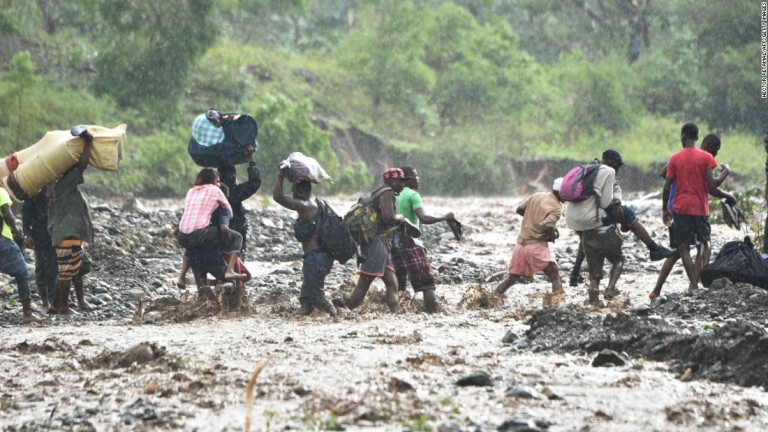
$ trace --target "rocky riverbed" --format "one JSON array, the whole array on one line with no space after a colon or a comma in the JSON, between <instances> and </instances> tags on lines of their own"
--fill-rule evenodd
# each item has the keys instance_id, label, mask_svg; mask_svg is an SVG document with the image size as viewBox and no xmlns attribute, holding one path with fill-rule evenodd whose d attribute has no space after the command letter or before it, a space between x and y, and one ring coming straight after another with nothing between
<instances>
[{"instance_id":1,"label":"rocky riverbed","mask_svg":"<svg viewBox=\"0 0 768 432\"><path fill-rule=\"evenodd\" d=\"M291 233L292 213L259 196L247 201L251 230L246 264L253 276L245 285L246 301L237 312L223 312L213 303L199 303L191 277L185 291L174 286L182 255L172 235L183 202L92 201L97 240L87 248L96 269L86 277L87 298L97 310L68 317L48 316L43 326L23 326L15 286L7 276L0 274L0 426L4 431L243 430L249 413L247 393L256 365L264 366L253 387L251 430L536 431L768 431L768 335L768 291L722 279L709 288L686 294L687 280L680 266L675 268L660 298L651 304L646 296L655 283L661 262L650 262L644 245L625 234L626 268L618 286L624 293L599 309L585 307L586 287L566 287L566 305L542 309L542 296L550 287L543 274L511 288L503 299L490 294L508 261L520 223L514 198L425 198L430 215L453 211L465 227L465 239L457 242L443 224L426 227L424 236L437 277L440 312L432 317L423 313L421 297L401 292L401 313L390 315L383 300L383 284L375 282L362 308L342 311L336 320L319 313L302 317L297 300L301 278L301 250ZM656 240L668 242L657 197L637 197L629 201ZM340 299L354 287L356 266L336 264L326 284L330 299ZM560 221L561 238L552 246L566 282L578 240ZM722 225L713 225L713 251L745 234ZM328 201L341 213L351 205L355 197L333 197Z\"/></svg>"}]
</instances>

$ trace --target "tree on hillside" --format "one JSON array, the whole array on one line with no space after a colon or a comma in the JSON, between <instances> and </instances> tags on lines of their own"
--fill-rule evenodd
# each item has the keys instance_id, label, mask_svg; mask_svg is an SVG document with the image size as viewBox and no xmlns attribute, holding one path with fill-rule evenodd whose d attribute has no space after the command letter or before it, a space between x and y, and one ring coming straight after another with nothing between
<instances>
[{"instance_id":1,"label":"tree on hillside","mask_svg":"<svg viewBox=\"0 0 768 432\"><path fill-rule=\"evenodd\" d=\"M496 14L506 17L521 37L521 46L540 61L549 63L557 60L561 54L576 51L581 51L586 58L594 60L613 54L621 55L631 63L638 59L651 43L651 25L656 4L651 0L615 0L611 1L595 0L500 0L492 7Z\"/></svg>"},{"instance_id":2,"label":"tree on hillside","mask_svg":"<svg viewBox=\"0 0 768 432\"><path fill-rule=\"evenodd\" d=\"M759 17L760 9L759 2L747 0L734 0L727 2L713 2L697 3L696 8L691 11L699 44L703 50L703 55L700 61L703 65L703 83L706 89L706 98L704 103L700 104L700 113L707 121L711 127L721 129L742 126L749 128L757 134L763 132L768 122L768 111L764 100L760 99L759 48L760 24Z\"/></svg>"},{"instance_id":3,"label":"tree on hillside","mask_svg":"<svg viewBox=\"0 0 768 432\"><path fill-rule=\"evenodd\" d=\"M124 0L120 1L98 0L97 5L105 30L111 32L100 41L101 51L96 61L97 73L92 86L96 92L110 95L122 106L144 109L156 113L155 118L165 118L164 114L175 113L178 100L183 96L188 80L190 68L213 42L216 35L216 28L212 19L213 2L205 0L180 0L169 2L149 0Z\"/></svg>"},{"instance_id":4,"label":"tree on hillside","mask_svg":"<svg viewBox=\"0 0 768 432\"><path fill-rule=\"evenodd\" d=\"M569 56L565 56L558 66L560 70L559 81L567 84L559 90L565 91L562 97L567 100L571 107L570 118L565 120L572 135L577 135L581 132L593 133L605 130L617 133L631 126L638 112L638 108L631 97L627 95L622 84L622 78L630 74L628 65L621 59L616 56L610 57L598 63L594 64L584 61L582 57L577 53Z\"/></svg>"},{"instance_id":5,"label":"tree on hillside","mask_svg":"<svg viewBox=\"0 0 768 432\"><path fill-rule=\"evenodd\" d=\"M362 11L351 34L340 44L340 62L350 77L369 95L374 106L379 107L388 104L397 108L413 112L423 101L434 84L434 72L424 63L425 14L410 2L372 2Z\"/></svg>"},{"instance_id":6,"label":"tree on hillside","mask_svg":"<svg viewBox=\"0 0 768 432\"><path fill-rule=\"evenodd\" d=\"M220 9L226 16L230 16L232 12L242 16L247 16L250 22L257 22L263 25L254 26L259 28L247 29L246 33L250 34L264 31L264 24L271 23L270 30L280 30L272 34L285 42L296 44L302 36L302 23L307 13L309 0L227 0L220 5Z\"/></svg>"},{"instance_id":7,"label":"tree on hillside","mask_svg":"<svg viewBox=\"0 0 768 432\"><path fill-rule=\"evenodd\" d=\"M311 124L312 103L307 100L300 103L294 103L283 97L272 97L267 103L255 110L254 117L259 125L259 142L266 143L260 147L256 154L256 158L262 168L262 176L266 179L274 179L279 162L286 159L291 152L298 151L314 158L333 176L338 172L338 160L330 144L330 136Z\"/></svg>"},{"instance_id":8,"label":"tree on hillside","mask_svg":"<svg viewBox=\"0 0 768 432\"><path fill-rule=\"evenodd\" d=\"M431 100L437 107L442 123L452 123L479 118L488 113L509 114L515 109L521 108L527 101L527 88L530 81L530 58L519 50L517 37L505 22L501 21L480 25L468 11L445 2L434 13L425 46L426 62L435 72L436 80Z\"/></svg>"},{"instance_id":9,"label":"tree on hillside","mask_svg":"<svg viewBox=\"0 0 768 432\"><path fill-rule=\"evenodd\" d=\"M0 154L10 153L22 149L31 143L39 131L45 118L45 112L38 99L32 96L42 81L35 73L35 68L29 52L24 51L14 55L8 65L7 71L0 78L0 116L4 127L2 131L3 150Z\"/></svg>"}]
</instances>

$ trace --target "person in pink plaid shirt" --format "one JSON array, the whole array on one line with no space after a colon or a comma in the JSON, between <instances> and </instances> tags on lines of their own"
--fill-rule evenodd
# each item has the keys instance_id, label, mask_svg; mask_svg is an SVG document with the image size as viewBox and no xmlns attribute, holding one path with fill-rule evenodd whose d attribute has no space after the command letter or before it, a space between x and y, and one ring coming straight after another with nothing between
<instances>
[{"instance_id":1,"label":"person in pink plaid shirt","mask_svg":"<svg viewBox=\"0 0 768 432\"><path fill-rule=\"evenodd\" d=\"M213 168L204 168L198 174L195 182L195 186L188 191L185 200L185 208L178 229L177 239L180 245L186 249L208 245L219 242L223 253L229 255L224 275L225 279L238 279L246 276L239 274L233 270L242 246L242 235L224 225L210 225L211 217L216 209L220 208L225 209L231 219L232 209L226 197L219 187L219 175Z\"/></svg>"}]
</instances>

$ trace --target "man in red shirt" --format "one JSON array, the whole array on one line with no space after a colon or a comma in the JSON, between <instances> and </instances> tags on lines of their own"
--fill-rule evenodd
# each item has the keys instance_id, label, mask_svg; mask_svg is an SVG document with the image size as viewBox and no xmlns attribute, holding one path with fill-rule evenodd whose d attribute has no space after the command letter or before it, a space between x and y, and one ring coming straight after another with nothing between
<instances>
[{"instance_id":1,"label":"man in red shirt","mask_svg":"<svg viewBox=\"0 0 768 432\"><path fill-rule=\"evenodd\" d=\"M717 189L714 174L717 163L710 153L695 147L698 136L698 127L693 123L686 123L681 130L681 140L683 149L674 154L669 160L662 201L663 217L665 224L672 222L672 241L676 243L687 275L690 281L689 290L697 290L701 267L710 261L710 233L708 191ZM669 208L670 189L673 182L675 183L675 196L672 208L674 220ZM694 264L690 254L690 246L695 246L698 240L700 249Z\"/></svg>"}]
</instances>

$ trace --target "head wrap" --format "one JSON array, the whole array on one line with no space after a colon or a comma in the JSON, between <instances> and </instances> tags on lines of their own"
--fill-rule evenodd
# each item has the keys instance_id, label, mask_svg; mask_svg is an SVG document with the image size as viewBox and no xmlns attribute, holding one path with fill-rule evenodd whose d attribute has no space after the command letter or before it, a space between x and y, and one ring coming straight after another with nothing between
<instances>
[{"instance_id":1,"label":"head wrap","mask_svg":"<svg viewBox=\"0 0 768 432\"><path fill-rule=\"evenodd\" d=\"M406 178L402 170L398 168L389 168L384 172L383 177L384 180L398 179L402 179Z\"/></svg>"}]
</instances>

